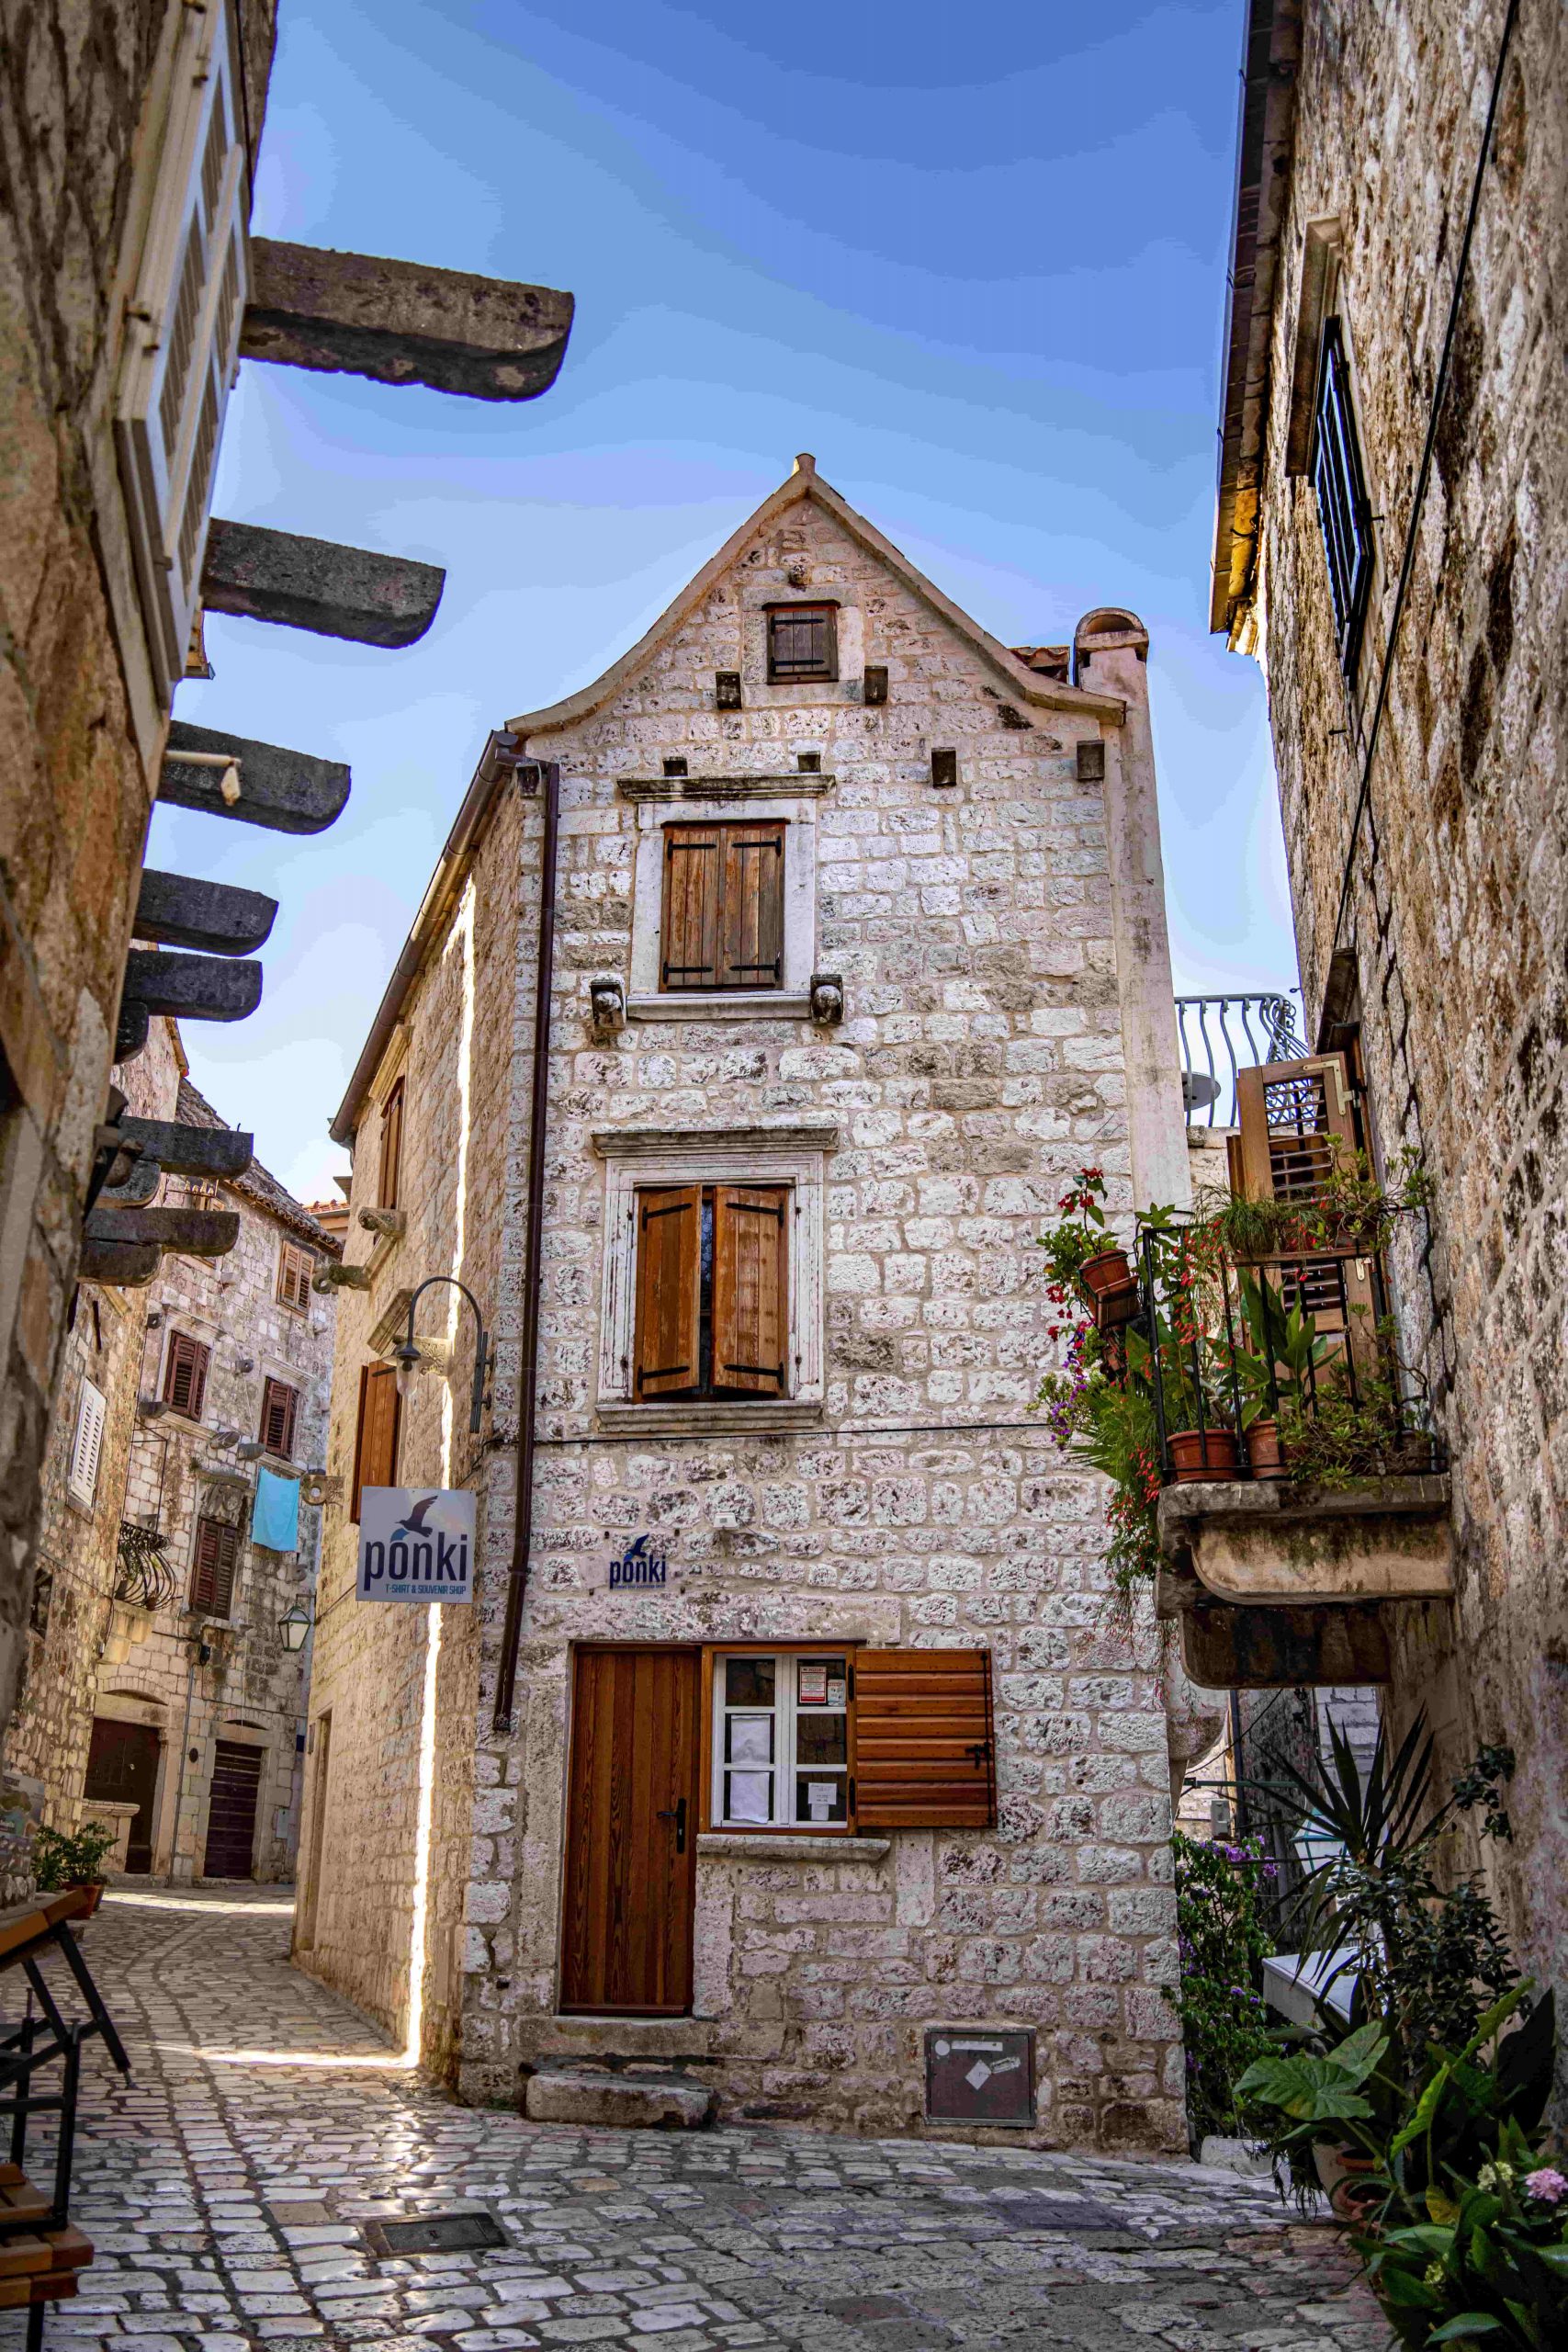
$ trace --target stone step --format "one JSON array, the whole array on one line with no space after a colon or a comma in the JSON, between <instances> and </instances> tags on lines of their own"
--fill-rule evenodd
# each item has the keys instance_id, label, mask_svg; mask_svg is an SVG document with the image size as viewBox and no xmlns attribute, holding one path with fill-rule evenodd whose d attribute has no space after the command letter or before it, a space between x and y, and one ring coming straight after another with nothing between
<instances>
[{"instance_id":1,"label":"stone step","mask_svg":"<svg viewBox=\"0 0 1568 2352\"><path fill-rule=\"evenodd\" d=\"M545 2122L673 2130L698 2130L711 2120L714 2109L713 2092L684 2077L547 2066L527 2077L523 2110L529 2120Z\"/></svg>"}]
</instances>

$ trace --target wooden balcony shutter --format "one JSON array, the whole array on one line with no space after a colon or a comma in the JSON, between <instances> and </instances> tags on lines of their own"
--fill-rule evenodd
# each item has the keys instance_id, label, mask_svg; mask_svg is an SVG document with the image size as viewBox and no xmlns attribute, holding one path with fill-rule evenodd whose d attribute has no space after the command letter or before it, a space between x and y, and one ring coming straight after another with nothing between
<instances>
[{"instance_id":1,"label":"wooden balcony shutter","mask_svg":"<svg viewBox=\"0 0 1568 2352\"><path fill-rule=\"evenodd\" d=\"M645 1399L696 1387L700 1379L701 1188L697 1185L646 1190L637 1194L636 1396Z\"/></svg>"},{"instance_id":2,"label":"wooden balcony shutter","mask_svg":"<svg viewBox=\"0 0 1568 2352\"><path fill-rule=\"evenodd\" d=\"M305 1311L309 1306L310 1283L314 1267L314 1259L309 1251L286 1241L281 1245L277 1293L279 1302L299 1311Z\"/></svg>"},{"instance_id":3,"label":"wooden balcony shutter","mask_svg":"<svg viewBox=\"0 0 1568 2352\"><path fill-rule=\"evenodd\" d=\"M378 1175L378 1205L385 1210L400 1206L401 1160L404 1120L404 1080L400 1077L389 1091L383 1107Z\"/></svg>"},{"instance_id":4,"label":"wooden balcony shutter","mask_svg":"<svg viewBox=\"0 0 1568 2352\"><path fill-rule=\"evenodd\" d=\"M1348 1063L1340 1053L1242 1069L1237 1074L1238 1136L1230 1155L1232 1185L1254 1199L1271 1198L1309 1207L1321 1197L1325 1182L1337 1163L1348 1173L1355 1169L1359 1139ZM1323 1335L1348 1329L1356 1337L1358 1356L1374 1341L1375 1305L1369 1259L1332 1255L1303 1260L1298 1270L1281 1266L1269 1276L1281 1287L1285 1304L1313 1315Z\"/></svg>"},{"instance_id":5,"label":"wooden balcony shutter","mask_svg":"<svg viewBox=\"0 0 1568 2352\"><path fill-rule=\"evenodd\" d=\"M209 1349L185 1332L171 1332L166 1353L163 1395L171 1408L191 1419L199 1419L203 1411L206 1382L210 1358Z\"/></svg>"},{"instance_id":6,"label":"wooden balcony shutter","mask_svg":"<svg viewBox=\"0 0 1568 2352\"><path fill-rule=\"evenodd\" d=\"M227 1618L231 1613L240 1532L236 1526L201 1516L197 1521L194 1567L190 1597L192 1608L209 1616Z\"/></svg>"},{"instance_id":7,"label":"wooden balcony shutter","mask_svg":"<svg viewBox=\"0 0 1568 2352\"><path fill-rule=\"evenodd\" d=\"M261 1442L268 1453L286 1459L292 1457L299 1392L292 1386L269 1376L265 1382L260 1430Z\"/></svg>"},{"instance_id":8,"label":"wooden balcony shutter","mask_svg":"<svg viewBox=\"0 0 1568 2352\"><path fill-rule=\"evenodd\" d=\"M788 1190L719 1186L716 1188L712 1310L713 1314L713 1387L780 1396L786 1390Z\"/></svg>"},{"instance_id":9,"label":"wooden balcony shutter","mask_svg":"<svg viewBox=\"0 0 1568 2352\"><path fill-rule=\"evenodd\" d=\"M388 1363L370 1363L361 1368L352 1501L350 1519L358 1523L363 1487L395 1486L400 1419L400 1399L397 1392L395 1367Z\"/></svg>"},{"instance_id":10,"label":"wooden balcony shutter","mask_svg":"<svg viewBox=\"0 0 1568 2352\"><path fill-rule=\"evenodd\" d=\"M666 829L661 975L661 989L682 990L720 986L720 902L723 876L724 828L673 825Z\"/></svg>"},{"instance_id":11,"label":"wooden balcony shutter","mask_svg":"<svg viewBox=\"0 0 1568 2352\"><path fill-rule=\"evenodd\" d=\"M733 989L778 988L782 983L784 910L784 823L725 827L721 919L721 957L717 985Z\"/></svg>"},{"instance_id":12,"label":"wooden balcony shutter","mask_svg":"<svg viewBox=\"0 0 1568 2352\"><path fill-rule=\"evenodd\" d=\"M996 1820L996 1778L990 1652L985 1649L919 1650L860 1650L854 1657L854 1811L857 1827L873 1831L908 1827L990 1827Z\"/></svg>"}]
</instances>

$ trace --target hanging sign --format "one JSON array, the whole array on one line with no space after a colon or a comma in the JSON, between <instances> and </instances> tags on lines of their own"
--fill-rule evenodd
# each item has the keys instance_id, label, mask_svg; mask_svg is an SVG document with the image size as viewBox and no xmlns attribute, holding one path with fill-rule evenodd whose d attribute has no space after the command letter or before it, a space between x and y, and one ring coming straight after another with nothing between
<instances>
[{"instance_id":1,"label":"hanging sign","mask_svg":"<svg viewBox=\"0 0 1568 2352\"><path fill-rule=\"evenodd\" d=\"M475 1547L476 1496L470 1491L365 1487L361 1493L357 1592L361 1600L463 1603L471 1602Z\"/></svg>"}]
</instances>

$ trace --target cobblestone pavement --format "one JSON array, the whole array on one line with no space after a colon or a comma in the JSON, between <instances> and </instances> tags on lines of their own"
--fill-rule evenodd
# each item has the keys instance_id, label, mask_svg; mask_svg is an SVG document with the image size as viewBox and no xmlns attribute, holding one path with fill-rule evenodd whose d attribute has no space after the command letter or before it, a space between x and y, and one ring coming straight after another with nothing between
<instances>
[{"instance_id":1,"label":"cobblestone pavement","mask_svg":"<svg viewBox=\"0 0 1568 2352\"><path fill-rule=\"evenodd\" d=\"M127 2039L135 2075L128 2090L94 2043L78 2146L76 2214L99 2250L80 2298L50 2316L49 2352L135 2340L139 2352L230 2352L429 2341L433 2352L648 2343L649 2352L803 2346L814 2352L937 2352L937 2348L1173 2346L1173 2352L1371 2352L1388 2338L1333 2229L1288 2222L1267 2188L1183 2165L1143 2165L926 2142L852 2140L763 2127L674 2133L562 2128L458 2108L403 2068L357 2014L287 1965L288 1890L239 1888L196 1893L115 1892L87 1931L86 1954ZM376 2222L457 2210L495 2216L503 2249L394 2256L377 2250ZM20 2314L4 2313L0 2346L20 2343Z\"/></svg>"}]
</instances>

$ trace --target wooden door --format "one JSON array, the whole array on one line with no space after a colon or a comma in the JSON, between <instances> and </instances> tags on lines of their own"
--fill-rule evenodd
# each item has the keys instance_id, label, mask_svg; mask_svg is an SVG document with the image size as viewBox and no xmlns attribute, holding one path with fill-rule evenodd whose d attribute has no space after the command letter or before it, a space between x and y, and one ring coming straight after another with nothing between
<instances>
[{"instance_id":1,"label":"wooden door","mask_svg":"<svg viewBox=\"0 0 1568 2352\"><path fill-rule=\"evenodd\" d=\"M564 1890L561 2009L573 2012L682 2016L691 2008L700 1708L700 1655L690 1650L581 1649L576 1656Z\"/></svg>"},{"instance_id":2,"label":"wooden door","mask_svg":"<svg viewBox=\"0 0 1568 2352\"><path fill-rule=\"evenodd\" d=\"M264 1750L246 1745L219 1741L216 1745L202 1876L209 1879L248 1879L253 1875L255 1821Z\"/></svg>"},{"instance_id":3,"label":"wooden door","mask_svg":"<svg viewBox=\"0 0 1568 2352\"><path fill-rule=\"evenodd\" d=\"M154 1804L161 1744L160 1735L152 1726L107 1719L94 1719L84 1794L87 1797L137 1804L137 1813L130 1826L127 1858L127 1871L141 1874L151 1872Z\"/></svg>"}]
</instances>

